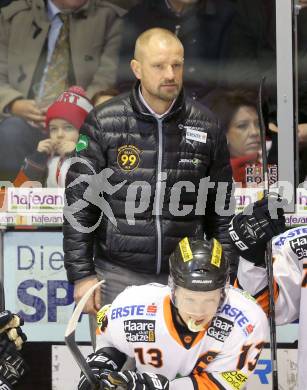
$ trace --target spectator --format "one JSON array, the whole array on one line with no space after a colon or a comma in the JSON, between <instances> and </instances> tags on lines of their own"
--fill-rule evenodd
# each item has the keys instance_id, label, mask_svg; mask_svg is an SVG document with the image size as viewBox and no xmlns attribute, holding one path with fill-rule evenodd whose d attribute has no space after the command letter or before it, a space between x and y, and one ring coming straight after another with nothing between
<instances>
[{"instance_id":1,"label":"spectator","mask_svg":"<svg viewBox=\"0 0 307 390\"><path fill-rule=\"evenodd\" d=\"M91 100L93 105L96 106L103 103L116 96L119 94L119 91L114 88L110 88L110 89L98 91L92 98Z\"/></svg>"},{"instance_id":2,"label":"spectator","mask_svg":"<svg viewBox=\"0 0 307 390\"><path fill-rule=\"evenodd\" d=\"M240 290L228 287L228 265L218 241L190 240L184 237L170 258L170 269L169 286L153 284L129 288L119 295L111 305L103 307L98 314L99 320L96 352L89 356L88 361L91 369L102 389L117 389L120 384L127 390L142 389L154 390L235 389L242 389L255 368L268 333L268 326L265 314L257 303ZM123 362L127 356L134 357L136 364L136 371L121 371ZM89 390L90 386L83 374L79 383L78 390Z\"/></svg>"},{"instance_id":3,"label":"spectator","mask_svg":"<svg viewBox=\"0 0 307 390\"><path fill-rule=\"evenodd\" d=\"M171 31L157 28L146 31L137 39L135 53L131 66L138 81L129 94L121 95L100 106L89 115L80 131L85 141L84 147L76 155L85 162L72 165L67 173L66 204L64 211L64 259L68 280L74 284L74 297L77 302L88 289L97 282L97 277L106 279L103 285L103 303L109 303L129 284L137 285L155 281L166 282L168 270L168 258L182 236L202 238L205 232L208 237L215 236L227 247L223 234L227 229L231 216L221 216L222 210L215 203L218 182L226 182L226 209L229 202L232 177L226 140L211 112L183 96L182 83L184 50L180 41ZM202 179L208 178L215 186L208 191L207 202L201 202L201 211L196 212L197 195L182 191L179 201L178 212L184 205L192 205L192 212L184 214L173 211L170 199L173 186L188 180L196 191ZM144 201L138 190L135 203L130 191L141 182L145 185L145 191L150 194L149 203L131 224L128 214L137 205L143 206ZM85 307L85 312L96 313L101 305L99 292L97 291ZM114 216L112 224L105 213L100 217L101 206L106 204L104 192L111 193L107 198L107 207ZM93 195L88 206L79 211L75 209L76 201L80 206L81 198ZM108 179L100 179L110 170L114 173ZM78 179L79 184L70 185L73 179ZM87 184L81 180L86 177L91 181Z\"/></svg>"},{"instance_id":4,"label":"spectator","mask_svg":"<svg viewBox=\"0 0 307 390\"><path fill-rule=\"evenodd\" d=\"M0 388L4 390L11 390L20 380L27 370L27 367L19 351L22 349L23 344L27 339L21 328L24 322L18 315L14 314L7 310L0 312Z\"/></svg>"},{"instance_id":5,"label":"spectator","mask_svg":"<svg viewBox=\"0 0 307 390\"><path fill-rule=\"evenodd\" d=\"M256 186L262 181L261 164L261 144L259 122L257 110L257 97L255 93L243 89L231 90L218 89L214 91L203 100L221 121L221 127L225 130L230 154L234 180L237 182L241 182L243 187L248 186ZM272 165L270 168L270 183L277 181L277 168Z\"/></svg>"},{"instance_id":6,"label":"spectator","mask_svg":"<svg viewBox=\"0 0 307 390\"><path fill-rule=\"evenodd\" d=\"M124 33L120 53L120 62L117 81L117 88L121 91L125 91L130 88L133 82L133 74L129 68L128 64L133 57L134 43L138 36L147 29L158 27L167 29L175 33L181 41L185 49L185 87L188 93L195 99L205 95L215 86L217 79L217 70L222 58L223 47L226 41L228 29L234 13L233 6L229 0L144 0L125 15L123 29Z\"/></svg>"},{"instance_id":7,"label":"spectator","mask_svg":"<svg viewBox=\"0 0 307 390\"><path fill-rule=\"evenodd\" d=\"M225 83L232 88L238 87L258 89L259 84L262 77L266 76L266 91L269 97L269 112L270 128L277 130L276 126L277 120L277 92L276 69L276 35L275 0L263 0L259 1L247 0L237 0L236 11L229 33L229 39L227 43L225 57L229 57L228 65L228 69L225 67L222 74ZM306 44L307 40L307 5L306 0L299 0L298 2L302 8L297 18L298 23L297 34L298 39L299 113L299 118L298 135L300 147L300 181L304 180L307 173L307 155L306 151L307 143L307 58Z\"/></svg>"},{"instance_id":8,"label":"spectator","mask_svg":"<svg viewBox=\"0 0 307 390\"><path fill-rule=\"evenodd\" d=\"M65 187L65 180L67 169L65 162L66 158L72 154L76 147L79 136L79 130L89 112L93 109L93 106L85 96L85 91L79 87L72 87L67 91L63 92L54 103L50 105L46 113L46 127L49 132L49 137L39 142L36 151L25 159L25 163L14 182L14 186L19 186L27 181L37 181L48 187Z\"/></svg>"},{"instance_id":9,"label":"spectator","mask_svg":"<svg viewBox=\"0 0 307 390\"><path fill-rule=\"evenodd\" d=\"M116 6L100 0L35 0L31 2L23 0L13 2L8 6L1 9L0 18L0 116L7 117L0 124L1 146L0 179L14 180L26 156L36 150L38 142L45 138L40 128L44 124L47 106L64 90L75 83L86 89L89 99L99 90L114 86L121 32L121 21L119 16L125 11Z\"/></svg>"}]
</instances>

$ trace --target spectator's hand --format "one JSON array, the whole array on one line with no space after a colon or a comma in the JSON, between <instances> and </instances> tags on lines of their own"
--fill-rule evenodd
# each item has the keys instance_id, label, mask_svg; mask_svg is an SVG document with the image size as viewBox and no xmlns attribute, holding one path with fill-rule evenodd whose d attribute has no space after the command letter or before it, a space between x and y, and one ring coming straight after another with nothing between
<instances>
[{"instance_id":1,"label":"spectator's hand","mask_svg":"<svg viewBox=\"0 0 307 390\"><path fill-rule=\"evenodd\" d=\"M299 4L302 8L306 8L307 6L307 0L299 0Z\"/></svg>"},{"instance_id":2,"label":"spectator's hand","mask_svg":"<svg viewBox=\"0 0 307 390\"><path fill-rule=\"evenodd\" d=\"M303 123L298 125L298 138L300 146L305 147L306 147L307 143L307 123Z\"/></svg>"},{"instance_id":3,"label":"spectator's hand","mask_svg":"<svg viewBox=\"0 0 307 390\"><path fill-rule=\"evenodd\" d=\"M74 287L74 299L77 304L79 301L83 296L91 287L97 283L98 283L98 279L96 277L92 278L83 280L82 279L75 282ZM98 311L101 307L101 290L100 286L96 288L92 295L87 302L83 310L84 313L92 314L96 315Z\"/></svg>"},{"instance_id":4,"label":"spectator's hand","mask_svg":"<svg viewBox=\"0 0 307 390\"><path fill-rule=\"evenodd\" d=\"M299 144L301 147L305 147L307 144L307 123L302 123L298 125L298 138ZM271 123L269 124L269 128L271 131L278 132L278 128L275 124ZM305 5L303 6L306 7L307 7L307 0L304 0Z\"/></svg>"},{"instance_id":5,"label":"spectator's hand","mask_svg":"<svg viewBox=\"0 0 307 390\"><path fill-rule=\"evenodd\" d=\"M45 123L45 111L41 110L37 105L35 101L36 100L19 99L17 100L16 100L11 104L10 109L11 114L22 117L23 118L28 121L32 122L38 126L40 126L44 127Z\"/></svg>"},{"instance_id":6,"label":"spectator's hand","mask_svg":"<svg viewBox=\"0 0 307 390\"><path fill-rule=\"evenodd\" d=\"M72 141L64 141L57 144L56 144L55 148L57 153L62 157L74 151L76 146L76 142Z\"/></svg>"},{"instance_id":7,"label":"spectator's hand","mask_svg":"<svg viewBox=\"0 0 307 390\"><path fill-rule=\"evenodd\" d=\"M256 265L263 265L265 260L264 255L266 248L266 243L275 236L285 231L285 222L284 211L282 207L282 199L275 196L277 195L270 194L270 198L266 197L261 200L254 203L253 211L252 215L244 215L244 211L236 215L232 220L230 224L229 231L230 238L236 249L242 257ZM281 203L279 208L277 208L277 218L272 218L269 207L270 204L274 199L278 204Z\"/></svg>"},{"instance_id":8,"label":"spectator's hand","mask_svg":"<svg viewBox=\"0 0 307 390\"><path fill-rule=\"evenodd\" d=\"M274 123L270 122L268 127L269 127L270 130L276 133L278 133L278 128Z\"/></svg>"},{"instance_id":9,"label":"spectator's hand","mask_svg":"<svg viewBox=\"0 0 307 390\"><path fill-rule=\"evenodd\" d=\"M164 376L159 374L149 373L139 373L132 371L127 370L122 372L111 372L108 376L109 381L116 386L120 386L128 390L169 390L169 380Z\"/></svg>"},{"instance_id":10,"label":"spectator's hand","mask_svg":"<svg viewBox=\"0 0 307 390\"><path fill-rule=\"evenodd\" d=\"M37 147L37 151L43 153L47 153L45 154L51 155L55 150L53 141L49 138L47 139L45 139L39 142Z\"/></svg>"}]
</instances>

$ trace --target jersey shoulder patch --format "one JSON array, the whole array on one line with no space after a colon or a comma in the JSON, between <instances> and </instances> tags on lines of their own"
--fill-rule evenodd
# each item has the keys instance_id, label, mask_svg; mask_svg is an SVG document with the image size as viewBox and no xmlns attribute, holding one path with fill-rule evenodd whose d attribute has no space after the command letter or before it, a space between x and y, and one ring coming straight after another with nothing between
<instances>
[{"instance_id":1,"label":"jersey shoulder patch","mask_svg":"<svg viewBox=\"0 0 307 390\"><path fill-rule=\"evenodd\" d=\"M291 249L293 253L297 256L298 260L302 260L303 258L307 258L307 234L305 234L305 235L294 238L289 241L289 244Z\"/></svg>"},{"instance_id":2,"label":"jersey shoulder patch","mask_svg":"<svg viewBox=\"0 0 307 390\"><path fill-rule=\"evenodd\" d=\"M98 312L96 318L97 324L97 328L100 332L104 332L107 327L108 323L108 319L107 315L110 309L111 305L112 304L107 304L109 305L104 305Z\"/></svg>"}]
</instances>

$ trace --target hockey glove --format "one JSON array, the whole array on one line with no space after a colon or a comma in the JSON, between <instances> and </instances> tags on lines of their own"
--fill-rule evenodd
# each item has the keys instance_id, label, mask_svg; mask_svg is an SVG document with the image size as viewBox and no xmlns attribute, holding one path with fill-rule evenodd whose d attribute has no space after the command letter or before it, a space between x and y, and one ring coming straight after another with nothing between
<instances>
[{"instance_id":1,"label":"hockey glove","mask_svg":"<svg viewBox=\"0 0 307 390\"><path fill-rule=\"evenodd\" d=\"M265 257L266 243L275 236L285 231L285 221L284 212L282 208L282 203L277 210L276 218L272 218L270 213L269 206L271 206L274 201L278 204L282 202L281 198L276 197L273 193L261 200L254 203L253 211L252 215L244 215L244 211L233 218L230 224L229 233L231 240L239 254L245 259L259 266L263 265L265 262Z\"/></svg>"},{"instance_id":2,"label":"hockey glove","mask_svg":"<svg viewBox=\"0 0 307 390\"><path fill-rule=\"evenodd\" d=\"M12 314L10 311L6 310L0 313L0 358L5 357L13 353L22 348L22 344L27 340L26 335L22 331L20 326L22 326L24 322L20 317L15 314Z\"/></svg>"},{"instance_id":3,"label":"hockey glove","mask_svg":"<svg viewBox=\"0 0 307 390\"><path fill-rule=\"evenodd\" d=\"M1 361L0 365L0 385L1 383L1 381L7 385L12 386L14 386L24 374L27 370L27 367L22 357L17 353L13 356L9 356L5 359ZM7 389L4 385L3 388L3 389ZM0 389L2 389L1 384Z\"/></svg>"},{"instance_id":4,"label":"hockey glove","mask_svg":"<svg viewBox=\"0 0 307 390\"><path fill-rule=\"evenodd\" d=\"M115 363L110 356L101 349L96 352L89 355L86 360L88 363L93 373L99 382L102 382L106 380L108 374L113 371L120 369L120 368L124 361L124 359L121 353L118 353L119 360L118 363ZM91 390L91 386L83 373L81 373L79 382L78 386L78 390ZM101 389L105 389L102 386Z\"/></svg>"},{"instance_id":5,"label":"hockey glove","mask_svg":"<svg viewBox=\"0 0 307 390\"><path fill-rule=\"evenodd\" d=\"M127 370L122 372L113 372L109 374L108 378L111 383L116 386L120 386L128 390L169 390L169 380L164 376L159 374L149 373L139 373L132 371Z\"/></svg>"}]
</instances>

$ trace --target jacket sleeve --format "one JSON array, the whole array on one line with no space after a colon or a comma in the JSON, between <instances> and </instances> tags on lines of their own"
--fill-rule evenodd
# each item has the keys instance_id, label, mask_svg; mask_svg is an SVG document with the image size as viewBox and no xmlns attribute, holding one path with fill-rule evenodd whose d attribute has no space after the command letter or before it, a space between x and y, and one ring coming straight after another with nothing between
<instances>
[{"instance_id":1,"label":"jacket sleeve","mask_svg":"<svg viewBox=\"0 0 307 390\"><path fill-rule=\"evenodd\" d=\"M19 187L27 181L34 181L39 182L43 185L45 183L47 175L47 161L49 157L46 153L43 153L36 151L34 153L26 158L23 165L14 181L14 186Z\"/></svg>"},{"instance_id":2,"label":"jacket sleeve","mask_svg":"<svg viewBox=\"0 0 307 390\"><path fill-rule=\"evenodd\" d=\"M103 182L99 181L99 175L105 166L105 155L101 145L103 145L100 125L96 117L95 111L91 111L80 131L79 143L82 138L83 149L75 153L74 157L70 160L70 166L66 178L63 233L64 237L63 245L64 253L64 263L67 273L68 280L73 283L75 281L95 274L93 259L95 234L95 228L99 224L102 213L99 203Z\"/></svg>"},{"instance_id":3,"label":"jacket sleeve","mask_svg":"<svg viewBox=\"0 0 307 390\"><path fill-rule=\"evenodd\" d=\"M273 282L276 320L277 325L290 323L299 318L299 310L301 298L301 290L304 278L302 274L302 265L297 257L290 247L289 240L280 246L274 245L274 241L280 239L281 235L274 238L272 247L273 253ZM266 269L262 267L258 267L241 257L239 263L237 285L246 290L256 299L266 313L268 313L269 303L269 295Z\"/></svg>"},{"instance_id":4,"label":"jacket sleeve","mask_svg":"<svg viewBox=\"0 0 307 390\"><path fill-rule=\"evenodd\" d=\"M214 237L221 242L226 256L229 261L231 269L231 275L232 279L236 274L238 259L230 241L228 233L228 227L233 215L235 202L233 194L233 187L232 172L228 148L226 138L223 131L218 127L212 130L214 140L211 158L211 165L209 170L210 182L214 187L208 189L208 193L206 206L205 223L204 229L208 238Z\"/></svg>"},{"instance_id":5,"label":"jacket sleeve","mask_svg":"<svg viewBox=\"0 0 307 390\"><path fill-rule=\"evenodd\" d=\"M108 14L107 26L105 30L106 34L104 38L104 46L100 57L99 66L90 84L87 88L87 95L90 99L94 94L102 89L106 89L114 86L115 84L118 65L119 52L122 35L122 20L121 16L124 11L118 7L111 5L102 9L109 13Z\"/></svg>"},{"instance_id":6,"label":"jacket sleeve","mask_svg":"<svg viewBox=\"0 0 307 390\"><path fill-rule=\"evenodd\" d=\"M6 106L18 98L22 98L21 92L15 89L9 84L8 73L8 56L9 34L9 22L4 16L2 11L0 11L0 116L5 114L4 110Z\"/></svg>"}]
</instances>

